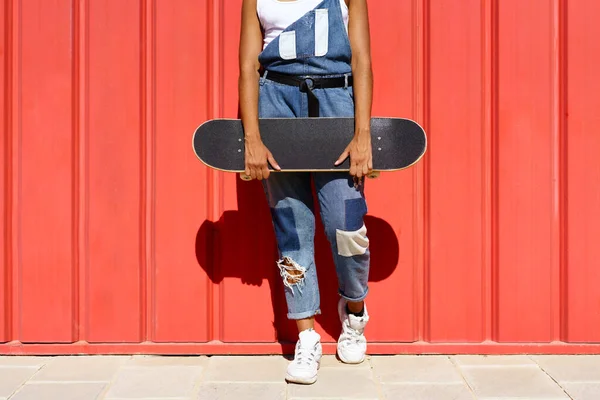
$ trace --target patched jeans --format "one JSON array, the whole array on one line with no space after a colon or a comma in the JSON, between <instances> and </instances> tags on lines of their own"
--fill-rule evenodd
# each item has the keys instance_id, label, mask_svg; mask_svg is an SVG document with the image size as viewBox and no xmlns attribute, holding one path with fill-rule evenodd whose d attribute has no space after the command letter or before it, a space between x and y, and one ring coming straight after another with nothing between
<instances>
[{"instance_id":1,"label":"patched jeans","mask_svg":"<svg viewBox=\"0 0 600 400\"><path fill-rule=\"evenodd\" d=\"M339 295L350 301L361 301L366 297L368 290L368 278L370 261L369 244L364 219L367 209L364 193L364 180L356 186L352 176L345 171L320 173L296 172L273 172L263 184L271 212L280 258L277 263L284 284L289 319L299 319L308 318L320 313L320 298L314 254L315 218L311 180L314 184L319 205L320 215L333 255L338 279ZM271 81L262 76L259 85L259 118L291 118L308 116L307 94L299 92L298 88ZM320 117L354 117L353 87L314 89L320 105ZM338 154L331 160L333 165Z\"/></svg>"}]
</instances>

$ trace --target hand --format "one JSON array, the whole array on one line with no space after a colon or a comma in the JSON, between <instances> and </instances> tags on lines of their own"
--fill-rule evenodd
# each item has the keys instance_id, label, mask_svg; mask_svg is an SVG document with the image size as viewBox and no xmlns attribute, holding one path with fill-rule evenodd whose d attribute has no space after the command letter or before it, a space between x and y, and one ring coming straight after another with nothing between
<instances>
[{"instance_id":1,"label":"hand","mask_svg":"<svg viewBox=\"0 0 600 400\"><path fill-rule=\"evenodd\" d=\"M372 158L371 135L369 131L365 131L364 130L356 133L353 139L335 163L336 166L343 162L349 155L350 159L350 174L360 179L370 173L373 167L372 162Z\"/></svg>"},{"instance_id":2,"label":"hand","mask_svg":"<svg viewBox=\"0 0 600 400\"><path fill-rule=\"evenodd\" d=\"M245 174L253 179L266 179L270 176L270 171L268 167L268 163L277 170L281 169L271 153L259 138L254 138L250 139L246 138L245 153Z\"/></svg>"}]
</instances>

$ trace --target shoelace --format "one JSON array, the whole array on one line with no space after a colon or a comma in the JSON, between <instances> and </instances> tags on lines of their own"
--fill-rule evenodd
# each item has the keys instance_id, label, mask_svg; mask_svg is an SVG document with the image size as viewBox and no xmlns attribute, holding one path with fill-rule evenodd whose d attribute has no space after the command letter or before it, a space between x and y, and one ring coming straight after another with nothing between
<instances>
[{"instance_id":1,"label":"shoelace","mask_svg":"<svg viewBox=\"0 0 600 400\"><path fill-rule=\"evenodd\" d=\"M344 332L346 335L345 341L349 343L353 342L357 344L359 343L362 332L352 328L349 324L350 323L346 321L345 323L344 321Z\"/></svg>"},{"instance_id":2,"label":"shoelace","mask_svg":"<svg viewBox=\"0 0 600 400\"><path fill-rule=\"evenodd\" d=\"M296 348L296 353L294 361L295 362L299 364L303 362L303 361L308 365L315 361L315 348L309 349L310 348L301 347L299 343ZM309 351L310 351L309 355L305 355L307 354L305 353ZM303 360L306 358L306 361Z\"/></svg>"}]
</instances>

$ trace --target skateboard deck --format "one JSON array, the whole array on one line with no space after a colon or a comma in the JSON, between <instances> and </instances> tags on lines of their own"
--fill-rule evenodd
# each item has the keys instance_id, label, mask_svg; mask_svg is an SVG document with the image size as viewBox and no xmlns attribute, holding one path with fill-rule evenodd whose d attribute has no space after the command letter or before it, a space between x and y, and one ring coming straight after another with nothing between
<instances>
[{"instance_id":1,"label":"skateboard deck","mask_svg":"<svg viewBox=\"0 0 600 400\"><path fill-rule=\"evenodd\" d=\"M350 161L348 157L338 166L333 165L354 136L354 118L318 117L320 118L269 118L259 119L259 127L262 140L280 166L282 172L294 172L307 171L314 172L337 171L350 171ZM427 145L426 133L417 123L409 119L373 117L371 123L373 175L377 176L380 171L393 171L405 169L417 163L425 153ZM229 172L237 172L245 179L250 179L244 175L245 168L244 135L241 119L213 119L201 124L195 131L193 137L193 150L202 163L213 169ZM275 170L269 165L270 171Z\"/></svg>"}]
</instances>

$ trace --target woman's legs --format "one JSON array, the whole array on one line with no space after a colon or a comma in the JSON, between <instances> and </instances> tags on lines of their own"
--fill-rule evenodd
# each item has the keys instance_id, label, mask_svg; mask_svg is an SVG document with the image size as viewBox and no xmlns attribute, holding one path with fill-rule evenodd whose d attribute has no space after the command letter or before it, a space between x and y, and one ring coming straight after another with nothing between
<instances>
[{"instance_id":1,"label":"woman's legs","mask_svg":"<svg viewBox=\"0 0 600 400\"><path fill-rule=\"evenodd\" d=\"M322 352L320 336L314 329L314 316L320 313L320 298L314 258L314 243L315 221L310 173L273 173L263 183L269 204L280 257L277 263L284 286L289 318L295 320L299 331L299 339L296 345L294 360L288 365L286 379L291 382L302 383L313 383L316 379Z\"/></svg>"},{"instance_id":2,"label":"woman's legs","mask_svg":"<svg viewBox=\"0 0 600 400\"><path fill-rule=\"evenodd\" d=\"M335 263L338 279L340 299L338 306L338 313L342 326L342 331L338 339L337 352L342 361L348 363L359 363L365 360L367 342L363 332L370 318L364 300L368 292L368 279L370 263L369 241L364 221L367 208L362 185L355 187L353 178L346 173L316 173L315 181L321 212L321 216L327 237L330 243Z\"/></svg>"},{"instance_id":3,"label":"woman's legs","mask_svg":"<svg viewBox=\"0 0 600 400\"><path fill-rule=\"evenodd\" d=\"M315 173L314 177L319 201L321 217L325 230L326 235L330 243L335 263L339 286L339 293L348 303L348 308L353 312L359 313L362 309L368 290L368 278L370 263L369 241L364 223L364 217L367 212L367 207L362 184L356 187L353 179L347 172L335 172L331 173Z\"/></svg>"},{"instance_id":4,"label":"woman's legs","mask_svg":"<svg viewBox=\"0 0 600 400\"><path fill-rule=\"evenodd\" d=\"M314 328L314 316L320 313L320 297L315 266L314 251L315 220L310 175L306 173L274 173L263 183L271 212L280 258L277 263L285 288L286 299L288 304L288 318L296 320L299 331ZM367 209L362 186L355 187L353 179L346 172L340 173L315 173L314 177L319 201L321 217L333 253L339 285L339 294L347 301L349 312L358 314L363 310L365 297L368 291L368 278L370 257L369 246L364 219Z\"/></svg>"},{"instance_id":5,"label":"woman's legs","mask_svg":"<svg viewBox=\"0 0 600 400\"><path fill-rule=\"evenodd\" d=\"M313 208L313 201L310 174L306 173L282 173L278 172L272 174L263 183L271 213L280 258L277 263L284 287L288 310L288 318L296 320L300 331L314 327L314 316L320 313L320 300L317 276L315 268L314 249L315 219Z\"/></svg>"}]
</instances>

